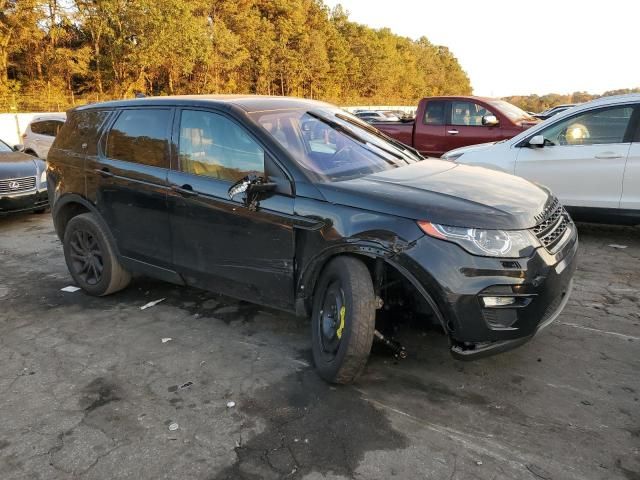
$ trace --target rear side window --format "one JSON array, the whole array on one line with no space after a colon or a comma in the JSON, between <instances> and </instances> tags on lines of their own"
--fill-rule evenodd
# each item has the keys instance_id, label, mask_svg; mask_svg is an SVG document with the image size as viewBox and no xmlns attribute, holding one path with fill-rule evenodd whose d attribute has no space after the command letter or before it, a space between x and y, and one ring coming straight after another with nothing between
<instances>
[{"instance_id":1,"label":"rear side window","mask_svg":"<svg viewBox=\"0 0 640 480\"><path fill-rule=\"evenodd\" d=\"M63 150L71 150L80 153L86 153L91 155L95 155L97 151L97 144L99 137L100 128L111 112L106 110L88 110L86 111L79 111L71 113L57 135L54 147ZM86 143L86 149L82 148Z\"/></svg>"},{"instance_id":2,"label":"rear side window","mask_svg":"<svg viewBox=\"0 0 640 480\"><path fill-rule=\"evenodd\" d=\"M446 101L429 101L426 106L424 118L424 124L429 125L444 125L445 121L445 109Z\"/></svg>"},{"instance_id":3,"label":"rear side window","mask_svg":"<svg viewBox=\"0 0 640 480\"><path fill-rule=\"evenodd\" d=\"M32 122L30 126L31 131L36 134L44 134L44 122Z\"/></svg>"},{"instance_id":4,"label":"rear side window","mask_svg":"<svg viewBox=\"0 0 640 480\"><path fill-rule=\"evenodd\" d=\"M171 111L167 109L151 109L127 109L122 111L109 131L106 149L106 155L110 158L163 168L169 168L168 155L169 133L172 119Z\"/></svg>"},{"instance_id":5,"label":"rear side window","mask_svg":"<svg viewBox=\"0 0 640 480\"><path fill-rule=\"evenodd\" d=\"M31 129L33 133L54 137L57 135L59 130L63 123L59 121L55 120L44 120L31 123Z\"/></svg>"},{"instance_id":6,"label":"rear side window","mask_svg":"<svg viewBox=\"0 0 640 480\"><path fill-rule=\"evenodd\" d=\"M184 110L181 115L179 149L180 170L184 172L234 182L251 173L263 174L264 170L264 150L238 125L222 115L210 112Z\"/></svg>"}]
</instances>

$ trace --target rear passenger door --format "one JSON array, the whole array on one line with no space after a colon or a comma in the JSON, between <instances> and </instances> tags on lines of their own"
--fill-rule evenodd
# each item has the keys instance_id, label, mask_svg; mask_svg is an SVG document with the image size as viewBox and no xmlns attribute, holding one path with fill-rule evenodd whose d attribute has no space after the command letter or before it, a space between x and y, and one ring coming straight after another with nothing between
<instances>
[{"instance_id":1,"label":"rear passenger door","mask_svg":"<svg viewBox=\"0 0 640 480\"><path fill-rule=\"evenodd\" d=\"M169 108L148 108L123 109L116 111L109 129L103 136L99 155L87 162L87 185L88 195L94 202L114 235L120 254L129 258L158 266L171 265L171 243L167 205L167 181L170 153L170 135L174 111Z\"/></svg>"},{"instance_id":2,"label":"rear passenger door","mask_svg":"<svg viewBox=\"0 0 640 480\"><path fill-rule=\"evenodd\" d=\"M254 302L285 308L293 307L293 260L294 256L291 183L286 179L286 173L275 164L254 137L238 122L224 114L206 110L184 109L176 120L173 137L178 139L178 149L169 176L171 190L169 194L170 220L173 243L173 259L176 269L190 284ZM254 173L277 182L282 186L261 198L257 210L252 210L243 204L239 195L230 200L228 192L230 186L250 173Z\"/></svg>"}]
</instances>

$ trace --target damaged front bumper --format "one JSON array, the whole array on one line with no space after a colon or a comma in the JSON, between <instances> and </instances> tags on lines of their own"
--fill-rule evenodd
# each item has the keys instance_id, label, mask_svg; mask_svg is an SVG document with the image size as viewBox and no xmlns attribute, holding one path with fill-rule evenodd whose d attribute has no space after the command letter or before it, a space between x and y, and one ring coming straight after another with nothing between
<instances>
[{"instance_id":1,"label":"damaged front bumper","mask_svg":"<svg viewBox=\"0 0 640 480\"><path fill-rule=\"evenodd\" d=\"M572 289L572 279L576 268L578 241L576 229L573 225L562 247L557 252L551 253L541 246L528 258L509 259L473 256L457 245L424 236L411 248L395 256L393 260L416 279L437 305L443 326L450 339L452 356L461 360L471 360L507 351L526 343L539 331L554 321L566 306ZM500 297L509 299L509 304L490 304L484 300L487 296L493 299Z\"/></svg>"}]
</instances>

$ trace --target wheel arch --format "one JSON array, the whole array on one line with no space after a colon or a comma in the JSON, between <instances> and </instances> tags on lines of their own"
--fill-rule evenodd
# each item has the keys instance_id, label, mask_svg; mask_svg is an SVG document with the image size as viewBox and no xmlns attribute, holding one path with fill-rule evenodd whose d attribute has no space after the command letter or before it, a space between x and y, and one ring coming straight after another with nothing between
<instances>
[{"instance_id":1,"label":"wheel arch","mask_svg":"<svg viewBox=\"0 0 640 480\"><path fill-rule=\"evenodd\" d=\"M64 239L64 232L69 221L76 216L85 213L95 213L96 216L103 225L108 233L112 235L109 229L105 224L95 206L85 198L77 194L67 194L58 199L52 210L52 216L56 233L61 241Z\"/></svg>"},{"instance_id":2,"label":"wheel arch","mask_svg":"<svg viewBox=\"0 0 640 480\"><path fill-rule=\"evenodd\" d=\"M351 256L363 261L369 270L375 283L375 271L377 262L382 261L385 268L392 268L405 280L411 284L422 298L432 310L437 319L448 335L449 329L441 308L432 293L408 270L393 259L397 252L382 247L378 244L367 243L336 246L326 250L312 260L302 272L297 283L296 294L296 314L305 317L310 316L316 284L322 272L333 259L340 256Z\"/></svg>"}]
</instances>

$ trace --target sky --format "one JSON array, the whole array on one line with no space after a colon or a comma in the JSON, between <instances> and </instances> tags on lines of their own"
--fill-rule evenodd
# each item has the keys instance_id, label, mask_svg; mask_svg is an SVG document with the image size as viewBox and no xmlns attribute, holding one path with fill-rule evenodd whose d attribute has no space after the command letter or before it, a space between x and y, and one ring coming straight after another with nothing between
<instances>
[{"instance_id":1,"label":"sky","mask_svg":"<svg viewBox=\"0 0 640 480\"><path fill-rule=\"evenodd\" d=\"M500 96L557 93L564 94L579 91L598 93L613 89L640 87L640 22L640 0L536 0L532 1L512 0L457 0L453 1L405 0L323 0L330 8L339 3L349 12L351 20L376 28L388 27L395 33L415 39L425 35L432 43L450 48L470 78L474 94L484 96Z\"/></svg>"}]
</instances>

